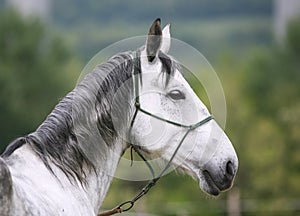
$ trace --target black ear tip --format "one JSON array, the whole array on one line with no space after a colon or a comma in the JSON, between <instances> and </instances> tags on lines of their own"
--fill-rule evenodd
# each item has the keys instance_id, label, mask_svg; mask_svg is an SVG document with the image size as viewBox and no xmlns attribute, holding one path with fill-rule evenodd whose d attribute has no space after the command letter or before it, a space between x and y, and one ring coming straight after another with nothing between
<instances>
[{"instance_id":1,"label":"black ear tip","mask_svg":"<svg viewBox=\"0 0 300 216\"><path fill-rule=\"evenodd\" d=\"M160 25L161 23L161 19L159 18L158 17L155 21L156 24Z\"/></svg>"}]
</instances>

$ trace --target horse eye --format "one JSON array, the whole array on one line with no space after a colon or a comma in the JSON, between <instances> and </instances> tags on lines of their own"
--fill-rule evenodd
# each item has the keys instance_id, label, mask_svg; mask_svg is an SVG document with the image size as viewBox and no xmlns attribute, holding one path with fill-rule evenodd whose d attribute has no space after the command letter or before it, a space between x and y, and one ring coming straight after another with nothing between
<instances>
[{"instance_id":1,"label":"horse eye","mask_svg":"<svg viewBox=\"0 0 300 216\"><path fill-rule=\"evenodd\" d=\"M170 92L166 95L169 97L174 100L178 100L185 99L185 97L184 93L180 92L182 91L176 90L174 90Z\"/></svg>"}]
</instances>

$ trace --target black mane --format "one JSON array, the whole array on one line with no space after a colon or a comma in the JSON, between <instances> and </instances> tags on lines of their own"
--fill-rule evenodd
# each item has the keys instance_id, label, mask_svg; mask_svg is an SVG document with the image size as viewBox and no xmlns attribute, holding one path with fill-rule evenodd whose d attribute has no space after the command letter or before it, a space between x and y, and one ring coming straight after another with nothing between
<instances>
[{"instance_id":1,"label":"black mane","mask_svg":"<svg viewBox=\"0 0 300 216\"><path fill-rule=\"evenodd\" d=\"M132 74L134 63L132 56L132 52L126 52L117 55L105 62L99 65L90 73L83 80L78 86L59 102L54 109L36 131L24 137L18 138L10 144L2 155L3 158L7 158L17 149L25 144L29 144L33 150L40 158L48 169L54 173L51 168L50 164L53 163L65 173L69 179L78 179L81 183L85 183L86 171L95 170L95 166L92 161L88 158L82 147L79 143L78 138L74 130L76 126L73 117L73 106L78 98L81 100L77 105L80 110L89 110L93 109L97 114L97 128L103 139L107 145L111 144L112 139L116 137L117 133L113 125L111 113L111 107L114 95L121 85L129 79L132 87ZM160 51L159 56L163 66L163 72L166 73L166 85L169 81L171 73L172 74L177 63L173 64L175 62L165 54ZM140 59L139 55L141 51L137 51L137 70L141 75ZM88 98L83 97L86 95L93 95L96 99L92 105ZM124 97L130 97L132 88L128 92L123 93Z\"/></svg>"}]
</instances>

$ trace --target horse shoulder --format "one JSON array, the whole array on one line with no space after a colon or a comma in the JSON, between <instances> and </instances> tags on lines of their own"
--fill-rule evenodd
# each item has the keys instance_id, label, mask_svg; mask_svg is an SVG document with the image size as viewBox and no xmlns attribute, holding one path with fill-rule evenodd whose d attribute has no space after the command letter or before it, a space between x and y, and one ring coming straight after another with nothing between
<instances>
[{"instance_id":1,"label":"horse shoulder","mask_svg":"<svg viewBox=\"0 0 300 216\"><path fill-rule=\"evenodd\" d=\"M89 206L86 198L84 195L84 190L74 186L76 182L70 182L66 176L57 168L53 165L52 167L55 174L51 173L37 155L32 150L28 145L24 145L15 151L8 159L8 165L11 174L13 193L12 207L13 215L23 215L24 211L26 215L94 215L93 209Z\"/></svg>"},{"instance_id":2,"label":"horse shoulder","mask_svg":"<svg viewBox=\"0 0 300 216\"><path fill-rule=\"evenodd\" d=\"M0 157L0 215L10 215L10 213L12 206L12 196L13 192L12 187L12 180L10 172L8 167L4 160Z\"/></svg>"}]
</instances>

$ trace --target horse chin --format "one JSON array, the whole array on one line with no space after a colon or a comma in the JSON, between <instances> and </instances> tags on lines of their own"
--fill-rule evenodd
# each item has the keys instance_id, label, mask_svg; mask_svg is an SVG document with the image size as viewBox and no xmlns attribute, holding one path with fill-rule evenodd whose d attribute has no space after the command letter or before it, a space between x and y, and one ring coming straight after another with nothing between
<instances>
[{"instance_id":1,"label":"horse chin","mask_svg":"<svg viewBox=\"0 0 300 216\"><path fill-rule=\"evenodd\" d=\"M198 179L200 183L199 184L201 190L211 196L217 196L219 195L221 191L215 183L209 173L206 171L201 172L200 169L195 169L189 170L191 169L185 169L182 167L178 167L177 170L182 172L190 176L195 179Z\"/></svg>"},{"instance_id":2,"label":"horse chin","mask_svg":"<svg viewBox=\"0 0 300 216\"><path fill-rule=\"evenodd\" d=\"M201 190L208 194L212 196L217 196L219 195L221 191L215 183L209 173L204 171L203 174L202 178L200 178L200 186Z\"/></svg>"}]
</instances>

